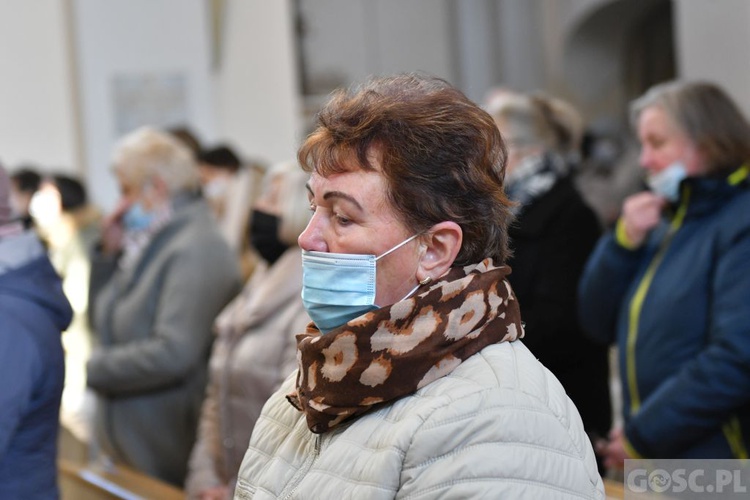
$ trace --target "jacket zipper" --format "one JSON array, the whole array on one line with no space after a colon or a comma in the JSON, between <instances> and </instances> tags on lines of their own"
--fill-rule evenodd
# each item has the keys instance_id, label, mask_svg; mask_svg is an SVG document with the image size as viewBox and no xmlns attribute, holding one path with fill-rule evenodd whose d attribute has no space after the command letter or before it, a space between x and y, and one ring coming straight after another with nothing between
<instances>
[{"instance_id":1,"label":"jacket zipper","mask_svg":"<svg viewBox=\"0 0 750 500\"><path fill-rule=\"evenodd\" d=\"M735 459L748 459L748 453L743 441L741 425L739 419L736 415L732 415L729 421L723 425L722 429Z\"/></svg>"},{"instance_id":2,"label":"jacket zipper","mask_svg":"<svg viewBox=\"0 0 750 500\"><path fill-rule=\"evenodd\" d=\"M279 496L280 500L288 500L292 498L304 478L310 470L320 453L322 438L320 434L315 434L315 440L312 454L308 455L300 468L285 489Z\"/></svg>"},{"instance_id":3,"label":"jacket zipper","mask_svg":"<svg viewBox=\"0 0 750 500\"><path fill-rule=\"evenodd\" d=\"M749 455L747 449L744 444L744 440L742 434L742 427L737 415L732 415L729 421L724 424L722 428L724 434L735 458L740 459L749 459ZM744 163L740 168L733 172L728 178L728 183L733 186L738 184L746 179L750 176L750 165Z\"/></svg>"},{"instance_id":4,"label":"jacket zipper","mask_svg":"<svg viewBox=\"0 0 750 500\"><path fill-rule=\"evenodd\" d=\"M686 188L683 202L680 206L657 252L649 265L630 302L628 332L626 346L626 364L627 380L630 396L630 414L633 415L640 407L641 403L638 388L636 373L636 362L635 358L639 324L642 307L654 276L674 236L683 223L688 207L690 195L690 189Z\"/></svg>"}]
</instances>

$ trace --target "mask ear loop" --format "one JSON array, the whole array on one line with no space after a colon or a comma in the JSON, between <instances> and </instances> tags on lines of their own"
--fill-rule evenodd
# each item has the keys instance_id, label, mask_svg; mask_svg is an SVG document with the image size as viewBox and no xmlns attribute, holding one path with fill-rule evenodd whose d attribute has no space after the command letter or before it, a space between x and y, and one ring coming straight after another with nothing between
<instances>
[{"instance_id":1,"label":"mask ear loop","mask_svg":"<svg viewBox=\"0 0 750 500\"><path fill-rule=\"evenodd\" d=\"M401 301L405 300L413 295L419 288L428 284L432 282L432 278L428 276L422 280L411 290L401 299Z\"/></svg>"},{"instance_id":2,"label":"mask ear loop","mask_svg":"<svg viewBox=\"0 0 750 500\"><path fill-rule=\"evenodd\" d=\"M405 245L419 236L419 233L417 233L400 243L395 246L389 250L380 255L375 258L376 261L384 257L400 248Z\"/></svg>"},{"instance_id":3,"label":"mask ear loop","mask_svg":"<svg viewBox=\"0 0 750 500\"><path fill-rule=\"evenodd\" d=\"M410 297L421 287L427 285L432 282L432 277L428 276L423 279L401 299L401 301L405 300ZM416 235L406 241L409 241L414 238L418 236L419 235Z\"/></svg>"}]
</instances>

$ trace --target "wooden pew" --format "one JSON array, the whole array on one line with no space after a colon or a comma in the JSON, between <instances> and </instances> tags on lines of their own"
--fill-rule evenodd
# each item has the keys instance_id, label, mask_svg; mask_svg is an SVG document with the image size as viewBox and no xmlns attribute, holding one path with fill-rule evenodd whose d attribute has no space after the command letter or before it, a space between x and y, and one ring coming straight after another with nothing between
<instances>
[{"instance_id":1,"label":"wooden pew","mask_svg":"<svg viewBox=\"0 0 750 500\"><path fill-rule=\"evenodd\" d=\"M58 459L59 484L62 500L132 500L147 499L170 500L182 500L186 497L183 491L171 485L124 466L116 465L106 467L100 464L93 464L81 465L65 459Z\"/></svg>"},{"instance_id":2,"label":"wooden pew","mask_svg":"<svg viewBox=\"0 0 750 500\"><path fill-rule=\"evenodd\" d=\"M617 481L608 478L604 478L605 496L607 500L622 500L624 497L624 487L621 481Z\"/></svg>"},{"instance_id":3,"label":"wooden pew","mask_svg":"<svg viewBox=\"0 0 750 500\"><path fill-rule=\"evenodd\" d=\"M140 499L181 500L185 498L185 493L180 489L134 470L124 466L119 465L106 468L102 465L96 464L83 466L61 458L58 462L59 478L62 500L136 500ZM606 500L622 500L624 496L624 488L621 482L605 477L604 481Z\"/></svg>"}]
</instances>

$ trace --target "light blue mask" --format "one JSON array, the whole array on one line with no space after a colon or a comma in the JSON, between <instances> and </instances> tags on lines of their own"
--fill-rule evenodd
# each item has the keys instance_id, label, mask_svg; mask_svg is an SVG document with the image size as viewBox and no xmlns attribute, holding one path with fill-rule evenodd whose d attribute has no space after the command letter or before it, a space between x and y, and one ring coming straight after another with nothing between
<instances>
[{"instance_id":1,"label":"light blue mask","mask_svg":"<svg viewBox=\"0 0 750 500\"><path fill-rule=\"evenodd\" d=\"M376 261L415 239L416 234L379 256L362 254L347 254L306 251L302 252L303 281L302 294L303 304L308 314L321 332L326 333L368 312L379 308L375 305L376 287ZM407 296L414 292L415 288Z\"/></svg>"},{"instance_id":2,"label":"light blue mask","mask_svg":"<svg viewBox=\"0 0 750 500\"><path fill-rule=\"evenodd\" d=\"M648 177L646 182L650 190L656 194L663 196L664 198L673 203L679 199L680 191L680 184L687 176L687 172L684 164L680 161L675 161L663 170Z\"/></svg>"},{"instance_id":3,"label":"light blue mask","mask_svg":"<svg viewBox=\"0 0 750 500\"><path fill-rule=\"evenodd\" d=\"M154 213L145 210L141 202L136 202L130 206L128 210L123 214L122 221L123 225L126 231L135 232L144 230L150 227L155 217Z\"/></svg>"}]
</instances>

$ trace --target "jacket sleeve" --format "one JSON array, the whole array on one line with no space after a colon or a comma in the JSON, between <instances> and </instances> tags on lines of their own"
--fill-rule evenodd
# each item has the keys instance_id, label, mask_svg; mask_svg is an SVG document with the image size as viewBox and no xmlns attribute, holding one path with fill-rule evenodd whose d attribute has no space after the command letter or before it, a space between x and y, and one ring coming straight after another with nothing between
<instances>
[{"instance_id":1,"label":"jacket sleeve","mask_svg":"<svg viewBox=\"0 0 750 500\"><path fill-rule=\"evenodd\" d=\"M239 273L234 262L230 258L227 262L217 261L216 255L211 255L214 248L197 245L191 248L183 248L169 260L168 268L164 272L152 334L143 340L98 349L93 352L87 366L87 380L90 387L109 395L125 394L161 388L176 384L183 380L188 372L205 361L206 351L211 341L213 321L222 308L239 289ZM226 253L217 252L220 257Z\"/></svg>"},{"instance_id":2,"label":"jacket sleeve","mask_svg":"<svg viewBox=\"0 0 750 500\"><path fill-rule=\"evenodd\" d=\"M615 341L616 326L619 310L638 268L643 250L629 250L619 245L611 232L602 236L584 269L578 288L578 309L581 325L585 332L594 340L601 343L610 344Z\"/></svg>"},{"instance_id":3,"label":"jacket sleeve","mask_svg":"<svg viewBox=\"0 0 750 500\"><path fill-rule=\"evenodd\" d=\"M106 256L97 249L92 249L90 256L91 260L88 287L88 300L87 317L89 325L96 325L95 321L96 301L117 269L117 258Z\"/></svg>"},{"instance_id":4,"label":"jacket sleeve","mask_svg":"<svg viewBox=\"0 0 750 500\"><path fill-rule=\"evenodd\" d=\"M731 247L716 261L708 337L709 342L698 356L667 380L644 402L638 413L631 418L625 428L626 437L639 454L649 457L661 457L674 456L695 442L728 423L734 411L750 402L750 308L747 303L750 296L750 226L732 241Z\"/></svg>"},{"instance_id":5,"label":"jacket sleeve","mask_svg":"<svg viewBox=\"0 0 750 500\"><path fill-rule=\"evenodd\" d=\"M34 380L41 369L41 361L38 356L38 352L30 339L23 337L23 326L0 311L0 357L0 380L4 381L0 386L0 462L1 464L11 441L31 401L34 385Z\"/></svg>"},{"instance_id":6,"label":"jacket sleeve","mask_svg":"<svg viewBox=\"0 0 750 500\"><path fill-rule=\"evenodd\" d=\"M220 429L219 414L219 380L212 376L209 380L207 387L206 396L203 401L196 442L190 456L188 473L185 486L188 499L198 498L201 491L206 489L223 485L217 473L217 459L216 454L221 444L222 434ZM214 346L214 352L213 357L218 350L218 344L222 339L216 339Z\"/></svg>"}]
</instances>

